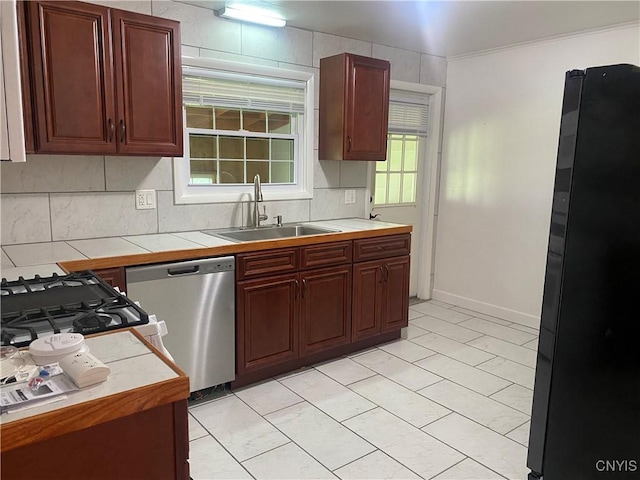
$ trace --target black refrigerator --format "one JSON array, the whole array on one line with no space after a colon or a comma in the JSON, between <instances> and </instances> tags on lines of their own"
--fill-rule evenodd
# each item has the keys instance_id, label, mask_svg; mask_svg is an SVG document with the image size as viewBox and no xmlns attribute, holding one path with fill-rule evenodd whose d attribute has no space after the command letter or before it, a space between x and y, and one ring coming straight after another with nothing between
<instances>
[{"instance_id":1,"label":"black refrigerator","mask_svg":"<svg viewBox=\"0 0 640 480\"><path fill-rule=\"evenodd\" d=\"M528 480L619 480L640 478L640 67L623 64L568 71L566 75L543 298L527 465L531 471Z\"/></svg>"}]
</instances>

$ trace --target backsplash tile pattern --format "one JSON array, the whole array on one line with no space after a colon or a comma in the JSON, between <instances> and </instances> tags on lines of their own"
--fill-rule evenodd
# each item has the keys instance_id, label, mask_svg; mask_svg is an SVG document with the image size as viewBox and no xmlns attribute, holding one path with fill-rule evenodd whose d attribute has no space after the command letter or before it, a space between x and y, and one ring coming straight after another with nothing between
<instances>
[{"instance_id":1,"label":"backsplash tile pattern","mask_svg":"<svg viewBox=\"0 0 640 480\"><path fill-rule=\"evenodd\" d=\"M106 191L134 191L138 189L172 190L173 186L172 179L172 159L169 157L114 157L104 156L106 183Z\"/></svg>"},{"instance_id":2,"label":"backsplash tile pattern","mask_svg":"<svg viewBox=\"0 0 640 480\"><path fill-rule=\"evenodd\" d=\"M250 203L183 205L174 205L172 159L154 157L74 156L31 155L25 164L0 163L2 245L182 231L238 226L249 219ZM332 35L289 27L275 30L217 18L211 9L166 0L114 1L95 0L96 3L181 21L182 53L187 56L199 56L318 73L320 58L344 52L389 59L392 64L391 75L392 79L444 86L446 78L446 59ZM367 162L339 162L318 160L317 140L319 79L316 74L314 156L314 196L313 200L271 201L265 192L265 205L272 224L274 215L282 215L285 222L358 217L365 218ZM157 191L157 210L135 210L135 189L153 189ZM356 188L356 204L344 205L344 191Z\"/></svg>"},{"instance_id":3,"label":"backsplash tile pattern","mask_svg":"<svg viewBox=\"0 0 640 480\"><path fill-rule=\"evenodd\" d=\"M8 168L2 168L1 188L3 193L28 193L91 191L104 191L105 187L104 174L104 161L102 156L27 155L27 162L8 165Z\"/></svg>"},{"instance_id":4,"label":"backsplash tile pattern","mask_svg":"<svg viewBox=\"0 0 640 480\"><path fill-rule=\"evenodd\" d=\"M1 245L51 241L51 223L49 201L49 194L3 194L0 202L2 227L1 232ZM3 161L2 173L5 170Z\"/></svg>"},{"instance_id":5,"label":"backsplash tile pattern","mask_svg":"<svg viewBox=\"0 0 640 480\"><path fill-rule=\"evenodd\" d=\"M52 240L66 240L154 233L158 232L157 210L135 210L135 192L107 192L99 195L84 193L59 194L55 193L50 193L52 236Z\"/></svg>"}]
</instances>

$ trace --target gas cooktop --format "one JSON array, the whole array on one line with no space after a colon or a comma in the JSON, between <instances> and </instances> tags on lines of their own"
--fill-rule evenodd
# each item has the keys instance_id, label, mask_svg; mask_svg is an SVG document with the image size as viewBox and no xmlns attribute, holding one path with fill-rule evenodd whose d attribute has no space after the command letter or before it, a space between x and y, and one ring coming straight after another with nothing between
<instances>
[{"instance_id":1,"label":"gas cooktop","mask_svg":"<svg viewBox=\"0 0 640 480\"><path fill-rule=\"evenodd\" d=\"M87 271L62 276L55 274L50 277L35 276L31 279L20 278L14 281L2 280L0 285L1 319L0 329L1 345L27 346L32 340L57 333L73 332L87 334L146 324L150 321L148 315L136 304L106 283L91 271Z\"/></svg>"}]
</instances>

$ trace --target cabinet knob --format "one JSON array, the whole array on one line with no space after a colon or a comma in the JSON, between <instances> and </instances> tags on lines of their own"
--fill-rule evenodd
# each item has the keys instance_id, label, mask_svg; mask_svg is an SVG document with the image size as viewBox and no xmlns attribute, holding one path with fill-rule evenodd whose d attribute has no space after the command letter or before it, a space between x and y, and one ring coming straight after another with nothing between
<instances>
[{"instance_id":1,"label":"cabinet knob","mask_svg":"<svg viewBox=\"0 0 640 480\"><path fill-rule=\"evenodd\" d=\"M350 152L351 150L352 145L352 141L350 136L347 136L347 152Z\"/></svg>"},{"instance_id":2,"label":"cabinet knob","mask_svg":"<svg viewBox=\"0 0 640 480\"><path fill-rule=\"evenodd\" d=\"M304 298L305 296L306 291L307 281L306 279L303 279L302 282L301 297Z\"/></svg>"},{"instance_id":3,"label":"cabinet knob","mask_svg":"<svg viewBox=\"0 0 640 480\"><path fill-rule=\"evenodd\" d=\"M126 129L125 125L124 120L121 119L120 122L121 136L120 143L124 143L125 141L125 135Z\"/></svg>"},{"instance_id":4,"label":"cabinet knob","mask_svg":"<svg viewBox=\"0 0 640 480\"><path fill-rule=\"evenodd\" d=\"M109 131L109 142L110 144L113 140L113 138L115 130L115 126L111 118L108 119Z\"/></svg>"}]
</instances>

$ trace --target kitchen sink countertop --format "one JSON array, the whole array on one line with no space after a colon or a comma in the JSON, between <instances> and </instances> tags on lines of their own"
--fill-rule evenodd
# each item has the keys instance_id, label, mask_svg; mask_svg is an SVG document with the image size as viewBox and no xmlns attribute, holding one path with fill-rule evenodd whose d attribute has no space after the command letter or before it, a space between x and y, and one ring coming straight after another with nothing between
<instances>
[{"instance_id":1,"label":"kitchen sink countertop","mask_svg":"<svg viewBox=\"0 0 640 480\"><path fill-rule=\"evenodd\" d=\"M238 243L198 231L167 233L40 243L2 246L2 277L12 281L20 276L32 278L35 274L48 275L54 273L63 274L65 270L82 270L146 264L162 261L175 261L274 248L318 243L411 232L411 226L386 222L354 218L346 219L300 222L305 225L340 231L326 234Z\"/></svg>"}]
</instances>

